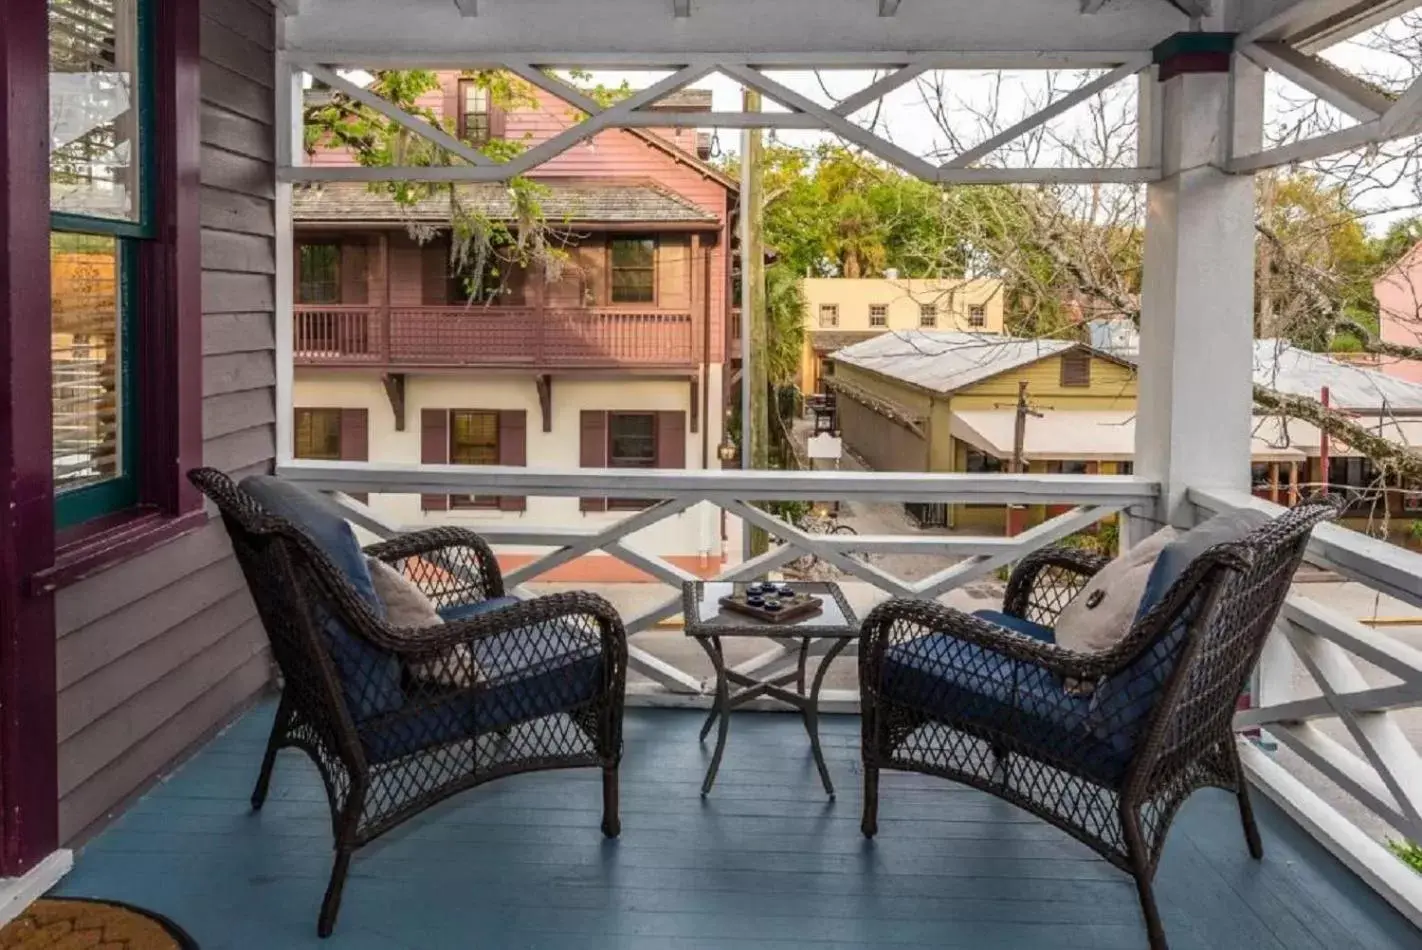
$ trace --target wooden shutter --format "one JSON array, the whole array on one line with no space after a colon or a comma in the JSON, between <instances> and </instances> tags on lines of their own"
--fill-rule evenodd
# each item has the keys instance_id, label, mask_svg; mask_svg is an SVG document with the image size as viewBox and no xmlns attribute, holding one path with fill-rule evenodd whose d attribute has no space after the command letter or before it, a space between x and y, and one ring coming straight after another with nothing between
<instances>
[{"instance_id":1,"label":"wooden shutter","mask_svg":"<svg viewBox=\"0 0 1422 950\"><path fill-rule=\"evenodd\" d=\"M490 139L501 139L506 137L506 111L493 103L491 93L488 110L489 132Z\"/></svg>"},{"instance_id":2,"label":"wooden shutter","mask_svg":"<svg viewBox=\"0 0 1422 950\"><path fill-rule=\"evenodd\" d=\"M448 411L443 409L423 409L421 416L421 462L425 464L448 464L449 439L448 428ZM425 511L443 511L448 509L448 495L441 495L421 494L421 508Z\"/></svg>"},{"instance_id":3,"label":"wooden shutter","mask_svg":"<svg viewBox=\"0 0 1422 950\"><path fill-rule=\"evenodd\" d=\"M580 417L580 466L584 468L606 468L607 454L607 413L603 411L583 410ZM585 512L598 511L605 511L607 507L606 498L580 498L580 509Z\"/></svg>"},{"instance_id":4,"label":"wooden shutter","mask_svg":"<svg viewBox=\"0 0 1422 950\"><path fill-rule=\"evenodd\" d=\"M608 298L606 288L607 270L609 265L607 244L598 236L594 236L576 248L575 258L581 279L583 299L577 306L604 306Z\"/></svg>"},{"instance_id":5,"label":"wooden shutter","mask_svg":"<svg viewBox=\"0 0 1422 950\"><path fill-rule=\"evenodd\" d=\"M665 469L682 469L686 467L686 413L682 411L661 411L656 414L657 433L656 442L657 467Z\"/></svg>"},{"instance_id":6,"label":"wooden shutter","mask_svg":"<svg viewBox=\"0 0 1422 950\"><path fill-rule=\"evenodd\" d=\"M450 250L447 238L439 237L421 247L421 303L426 306L442 306L449 303L449 256Z\"/></svg>"},{"instance_id":7,"label":"wooden shutter","mask_svg":"<svg viewBox=\"0 0 1422 950\"><path fill-rule=\"evenodd\" d=\"M504 410L498 412L498 431L499 465L526 467L526 412L522 410ZM501 511L522 511L526 509L526 498L522 496L500 496L499 507Z\"/></svg>"},{"instance_id":8,"label":"wooden shutter","mask_svg":"<svg viewBox=\"0 0 1422 950\"><path fill-rule=\"evenodd\" d=\"M368 409L340 409L340 460L368 461L369 457ZM368 502L368 496L364 493L352 493L352 497L364 503Z\"/></svg>"},{"instance_id":9,"label":"wooden shutter","mask_svg":"<svg viewBox=\"0 0 1422 950\"><path fill-rule=\"evenodd\" d=\"M1061 370L1060 385L1064 387L1089 387L1091 379L1091 354L1083 350L1075 349L1062 354L1060 360Z\"/></svg>"}]
</instances>

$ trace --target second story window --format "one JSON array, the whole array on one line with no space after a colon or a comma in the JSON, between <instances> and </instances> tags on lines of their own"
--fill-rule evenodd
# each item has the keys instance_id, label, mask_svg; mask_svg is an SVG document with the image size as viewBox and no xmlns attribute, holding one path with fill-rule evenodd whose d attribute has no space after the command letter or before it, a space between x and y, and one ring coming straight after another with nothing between
<instances>
[{"instance_id":1,"label":"second story window","mask_svg":"<svg viewBox=\"0 0 1422 950\"><path fill-rule=\"evenodd\" d=\"M656 240L650 237L616 238L610 242L610 303L654 303L656 296L655 276L656 254Z\"/></svg>"},{"instance_id":2,"label":"second story window","mask_svg":"<svg viewBox=\"0 0 1422 950\"><path fill-rule=\"evenodd\" d=\"M985 327L986 323L986 310L984 306L980 305L974 305L969 307L968 322L970 327L977 328Z\"/></svg>"},{"instance_id":3,"label":"second story window","mask_svg":"<svg viewBox=\"0 0 1422 950\"><path fill-rule=\"evenodd\" d=\"M839 309L838 305L828 304L824 304L819 306L818 319L818 325L822 328L834 328L839 326Z\"/></svg>"},{"instance_id":4,"label":"second story window","mask_svg":"<svg viewBox=\"0 0 1422 950\"><path fill-rule=\"evenodd\" d=\"M341 249L337 243L303 243L298 245L297 262L298 275L297 284L297 304L332 304L341 302L341 288L340 271Z\"/></svg>"},{"instance_id":5,"label":"second story window","mask_svg":"<svg viewBox=\"0 0 1422 950\"><path fill-rule=\"evenodd\" d=\"M875 328L887 327L888 306L880 304L878 305L870 305L869 310L869 326Z\"/></svg>"},{"instance_id":6,"label":"second story window","mask_svg":"<svg viewBox=\"0 0 1422 950\"><path fill-rule=\"evenodd\" d=\"M458 87L458 102L459 106L457 131L459 138L472 144L482 144L488 142L492 136L492 118L489 93L487 89L480 86L473 80L460 80Z\"/></svg>"},{"instance_id":7,"label":"second story window","mask_svg":"<svg viewBox=\"0 0 1422 950\"><path fill-rule=\"evenodd\" d=\"M919 324L921 329L929 329L937 327L937 307L935 303L920 304L920 319Z\"/></svg>"}]
</instances>

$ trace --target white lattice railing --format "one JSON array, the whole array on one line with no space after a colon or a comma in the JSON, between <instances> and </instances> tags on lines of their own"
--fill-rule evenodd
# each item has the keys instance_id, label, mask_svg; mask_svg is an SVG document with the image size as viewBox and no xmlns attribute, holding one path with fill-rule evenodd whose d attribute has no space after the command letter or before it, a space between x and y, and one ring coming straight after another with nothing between
<instances>
[{"instance_id":1,"label":"white lattice railing","mask_svg":"<svg viewBox=\"0 0 1422 950\"><path fill-rule=\"evenodd\" d=\"M349 496L360 493L401 493L595 497L649 499L655 504L612 523L587 527L549 526L507 521L472 526L496 548L547 548L549 552L507 574L506 582L512 590L584 555L601 551L668 585L666 599L623 619L630 636L630 666L653 682L656 699L679 703L704 695L704 679L649 653L636 636L681 611L680 584L699 578L663 557L638 548L628 537L704 503L714 506L784 541L757 558L728 566L717 579L750 580L809 553L891 596L933 599L992 573L1028 554L1133 506L1152 503L1158 493L1155 483L1128 476L932 475L902 473L613 470L544 470L515 468L294 461L280 467L279 474L308 487L337 493L352 522L382 537L405 530ZM811 534L751 505L750 501L806 501L1048 504L1077 506L1015 537L909 534L876 536ZM928 553L961 557L959 561L921 580L905 580L864 558L893 553ZM789 647L780 644L740 668L748 674L762 673L788 661ZM854 707L855 695L825 691L830 705Z\"/></svg>"},{"instance_id":2,"label":"white lattice railing","mask_svg":"<svg viewBox=\"0 0 1422 950\"><path fill-rule=\"evenodd\" d=\"M1288 599L1260 665L1252 708L1239 712L1235 723L1242 729L1261 729L1336 786L1353 804L1377 817L1401 838L1422 844L1422 757L1399 721L1398 713L1422 708L1422 651L1389 634L1388 627L1370 627L1295 592ZM1422 927L1422 878L1391 855L1357 823L1325 800L1305 775L1296 775L1258 746L1244 746L1244 762L1252 780L1341 859ZM1321 525L1313 534L1306 559L1400 602L1422 622L1422 555L1335 525ZM1247 506L1277 514L1279 507L1245 494L1195 492L1188 495L1202 516ZM1338 740L1339 726L1357 751ZM1384 675L1365 676L1368 667Z\"/></svg>"}]
</instances>

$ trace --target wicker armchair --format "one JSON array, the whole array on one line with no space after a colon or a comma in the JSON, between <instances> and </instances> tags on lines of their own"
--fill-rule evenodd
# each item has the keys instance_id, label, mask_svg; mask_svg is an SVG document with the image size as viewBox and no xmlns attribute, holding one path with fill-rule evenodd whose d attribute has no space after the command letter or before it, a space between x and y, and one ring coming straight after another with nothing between
<instances>
[{"instance_id":1,"label":"wicker armchair","mask_svg":"<svg viewBox=\"0 0 1422 950\"><path fill-rule=\"evenodd\" d=\"M627 653L624 625L610 604L593 594L567 593L525 601L504 597L503 582L491 550L476 534L452 527L421 531L361 550L333 503L263 477L251 491L277 491L280 497L258 499L214 469L197 469L188 478L219 507L285 682L252 800L254 811L265 801L277 750L298 748L312 758L328 792L336 858L317 924L321 937L331 934L353 852L422 810L464 789L517 772L592 766L603 769L603 833L612 838L619 834L618 785ZM430 596L446 623L422 629L395 629L385 622L378 600L347 572L367 554L400 568ZM302 529L274 513L293 498L304 516Z\"/></svg>"},{"instance_id":2,"label":"wicker armchair","mask_svg":"<svg viewBox=\"0 0 1422 950\"><path fill-rule=\"evenodd\" d=\"M1096 655L1070 652L1052 644L1050 628L1058 613L1107 560L1068 549L1043 550L1022 560L1010 579L1000 623L927 602L893 600L873 610L863 625L860 656L864 782L863 833L872 838L877 829L879 771L885 769L916 771L962 782L1014 803L1068 832L1134 877L1153 950L1167 947L1151 884L1172 817L1194 789L1213 785L1236 793L1250 854L1263 856L1231 725L1232 715L1316 524L1337 514L1327 502L1302 505L1232 543L1215 545L1189 563L1160 599L1137 619L1124 642ZM1067 685L1095 684L1090 696Z\"/></svg>"}]
</instances>

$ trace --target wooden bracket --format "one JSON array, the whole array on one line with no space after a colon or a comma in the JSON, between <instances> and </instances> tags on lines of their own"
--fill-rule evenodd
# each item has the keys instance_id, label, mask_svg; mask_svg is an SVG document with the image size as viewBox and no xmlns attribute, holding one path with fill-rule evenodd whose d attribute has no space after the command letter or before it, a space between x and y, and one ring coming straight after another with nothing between
<instances>
[{"instance_id":1,"label":"wooden bracket","mask_svg":"<svg viewBox=\"0 0 1422 950\"><path fill-rule=\"evenodd\" d=\"M698 433L700 421L700 388L698 379L692 378L690 382L690 411L689 415L690 427L690 432L694 434Z\"/></svg>"},{"instance_id":2,"label":"wooden bracket","mask_svg":"<svg viewBox=\"0 0 1422 950\"><path fill-rule=\"evenodd\" d=\"M389 374L382 375L382 383L393 413L396 431L405 431L406 425L406 375L402 373Z\"/></svg>"},{"instance_id":3,"label":"wooden bracket","mask_svg":"<svg viewBox=\"0 0 1422 950\"><path fill-rule=\"evenodd\" d=\"M535 382L538 394L542 418L542 431L546 433L552 433L552 416L551 374L542 374L535 377Z\"/></svg>"}]
</instances>

